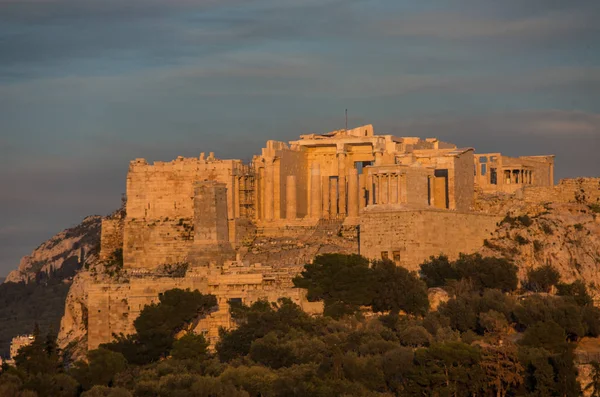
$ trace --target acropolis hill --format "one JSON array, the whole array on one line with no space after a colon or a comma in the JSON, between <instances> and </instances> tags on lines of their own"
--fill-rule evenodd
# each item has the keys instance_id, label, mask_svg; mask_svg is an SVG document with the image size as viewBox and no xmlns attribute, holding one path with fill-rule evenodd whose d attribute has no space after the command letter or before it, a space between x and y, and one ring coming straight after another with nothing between
<instances>
[{"instance_id":1,"label":"acropolis hill","mask_svg":"<svg viewBox=\"0 0 600 397\"><path fill-rule=\"evenodd\" d=\"M87 335L87 346L91 349L111 340L113 334L132 332L134 320L146 304L156 301L160 293L172 288L191 288L216 295L220 306L212 315L198 322L196 330L203 333L213 342L218 336L218 326L231 327L227 304L231 299L251 303L262 298L290 297L305 310L314 313L321 311L320 303L306 301L303 290L293 289L291 279L316 255L329 252L358 253L370 259L387 259L412 270L432 255L446 254L451 258L489 248L502 228L501 221L510 210L540 215L551 201L565 206L600 203L600 181L596 178L564 180L554 187L554 155L511 157L498 153L476 154L473 148L461 148L434 138L397 137L390 135L376 135L371 124L354 129L304 135L292 142L267 141L266 147L247 164L238 159L218 159L213 153L151 164L143 159L134 159L129 166L125 209L102 221L99 262L77 277L72 287L62 324L60 339L65 343ZM111 263L122 249L123 268L108 276L101 266ZM520 266L534 266L545 260L535 255ZM165 269L185 268L185 274L174 275ZM592 220L593 235L597 236L598 223Z\"/></svg>"}]
</instances>

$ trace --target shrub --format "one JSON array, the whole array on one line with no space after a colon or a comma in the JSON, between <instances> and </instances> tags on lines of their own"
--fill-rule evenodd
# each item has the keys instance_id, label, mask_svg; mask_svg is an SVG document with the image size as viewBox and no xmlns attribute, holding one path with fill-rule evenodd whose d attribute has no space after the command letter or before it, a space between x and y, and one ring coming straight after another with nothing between
<instances>
[{"instance_id":1,"label":"shrub","mask_svg":"<svg viewBox=\"0 0 600 397\"><path fill-rule=\"evenodd\" d=\"M520 235L516 235L515 237L515 241L520 245L525 245L529 243L529 240L526 238Z\"/></svg>"},{"instance_id":2,"label":"shrub","mask_svg":"<svg viewBox=\"0 0 600 397\"><path fill-rule=\"evenodd\" d=\"M542 231L546 234L548 235L552 235L553 233L553 231L549 224L545 223L542 223L541 226Z\"/></svg>"},{"instance_id":3,"label":"shrub","mask_svg":"<svg viewBox=\"0 0 600 397\"><path fill-rule=\"evenodd\" d=\"M549 292L551 287L556 285L560 280L560 273L551 265L545 265L541 267L536 269L530 269L527 273L527 283L525 284L525 288L531 291L536 292Z\"/></svg>"},{"instance_id":4,"label":"shrub","mask_svg":"<svg viewBox=\"0 0 600 397\"><path fill-rule=\"evenodd\" d=\"M578 223L574 225L575 230L579 231L583 230L583 225L580 223Z\"/></svg>"}]
</instances>

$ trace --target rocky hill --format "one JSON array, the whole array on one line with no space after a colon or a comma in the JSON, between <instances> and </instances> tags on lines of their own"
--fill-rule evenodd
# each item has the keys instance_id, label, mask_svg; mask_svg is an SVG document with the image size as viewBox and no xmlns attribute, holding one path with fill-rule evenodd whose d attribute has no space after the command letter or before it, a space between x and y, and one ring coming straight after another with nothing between
<instances>
[{"instance_id":1,"label":"rocky hill","mask_svg":"<svg viewBox=\"0 0 600 397\"><path fill-rule=\"evenodd\" d=\"M524 278L528 270L550 264L558 270L564 283L581 279L597 296L600 291L600 272L598 268L600 264L600 214L596 206L585 203L546 203L542 205L531 205L525 204L507 214L491 237L486 240L480 252L484 255L502 256L511 259L519 267L520 275Z\"/></svg>"},{"instance_id":2,"label":"rocky hill","mask_svg":"<svg viewBox=\"0 0 600 397\"><path fill-rule=\"evenodd\" d=\"M0 356L7 356L11 338L17 335L30 333L36 323L45 333L49 328L58 333L60 321L65 311L65 301L73 278L85 264L94 264L97 260L100 241L100 228L102 217L98 216L85 217L81 224L62 231L40 245L29 255L22 258L18 268L10 273L4 283L0 284Z\"/></svg>"},{"instance_id":3,"label":"rocky hill","mask_svg":"<svg viewBox=\"0 0 600 397\"><path fill-rule=\"evenodd\" d=\"M102 216L89 216L84 219L81 224L62 231L43 243L30 254L22 258L17 269L9 273L5 281L14 283L23 282L28 282L54 276L62 279L74 276L82 263L96 260L99 248L101 224Z\"/></svg>"}]
</instances>

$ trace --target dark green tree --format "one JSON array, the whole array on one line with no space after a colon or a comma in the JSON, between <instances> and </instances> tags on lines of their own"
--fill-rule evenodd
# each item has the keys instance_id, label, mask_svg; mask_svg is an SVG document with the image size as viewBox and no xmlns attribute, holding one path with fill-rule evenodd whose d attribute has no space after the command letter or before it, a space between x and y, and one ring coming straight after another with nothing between
<instances>
[{"instance_id":1,"label":"dark green tree","mask_svg":"<svg viewBox=\"0 0 600 397\"><path fill-rule=\"evenodd\" d=\"M560 274L552 265L548 264L543 266L536 269L530 269L527 273L527 282L523 285L529 290L535 292L549 292L551 288L559 283L560 279Z\"/></svg>"},{"instance_id":2,"label":"dark green tree","mask_svg":"<svg viewBox=\"0 0 600 397\"><path fill-rule=\"evenodd\" d=\"M218 304L215 295L204 295L197 291L175 289L165 291L159 298L159 303L146 306L134 323L136 334L127 336L117 336L116 341L101 346L113 351L122 353L130 364L144 364L155 361L168 355L175 339L175 335L191 326L192 320L206 315Z\"/></svg>"},{"instance_id":3,"label":"dark green tree","mask_svg":"<svg viewBox=\"0 0 600 397\"><path fill-rule=\"evenodd\" d=\"M88 351L87 357L89 362L80 361L76 362L70 370L70 374L79 382L84 390L90 390L94 385L108 386L112 386L114 378L116 374L125 370L127 366L127 362L123 354L111 351L103 348Z\"/></svg>"},{"instance_id":4,"label":"dark green tree","mask_svg":"<svg viewBox=\"0 0 600 397\"><path fill-rule=\"evenodd\" d=\"M372 302L372 307L375 312L389 311L396 314L401 311L414 315L425 315L429 308L429 304L426 284L419 279L415 273L411 273L407 269L397 266L392 261L377 261L372 265L374 292Z\"/></svg>"},{"instance_id":5,"label":"dark green tree","mask_svg":"<svg viewBox=\"0 0 600 397\"><path fill-rule=\"evenodd\" d=\"M305 265L305 270L293 280L295 287L307 289L307 297L310 301L321 300L325 303L325 314L333 314L337 317L341 314L356 311L360 305L370 305L374 294L372 279L372 273L367 259L359 255L329 254L316 256L312 264Z\"/></svg>"},{"instance_id":6,"label":"dark green tree","mask_svg":"<svg viewBox=\"0 0 600 397\"><path fill-rule=\"evenodd\" d=\"M448 280L459 280L459 275L454 266L453 266L446 255L441 255L437 257L431 256L429 260L421 264L419 273L421 277L425 282L429 288L440 287L447 285Z\"/></svg>"}]
</instances>

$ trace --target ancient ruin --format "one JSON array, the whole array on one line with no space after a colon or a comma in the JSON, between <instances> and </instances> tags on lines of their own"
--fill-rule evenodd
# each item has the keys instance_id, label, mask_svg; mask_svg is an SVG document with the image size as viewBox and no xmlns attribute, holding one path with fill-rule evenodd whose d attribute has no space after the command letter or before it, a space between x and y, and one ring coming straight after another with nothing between
<instances>
[{"instance_id":1,"label":"ancient ruin","mask_svg":"<svg viewBox=\"0 0 600 397\"><path fill-rule=\"evenodd\" d=\"M289 143L269 141L249 165L237 160L221 160L211 154L150 164L142 158L131 161L127 181L127 199L125 213L102 221L100 260L108 261L117 251L122 250L123 272L116 280L98 280L87 287L88 345L90 349L111 340L113 334L133 332L133 321L145 305L157 300L160 293L171 288L190 288L217 295L219 309L199 322L196 328L214 342L218 335L218 326L231 327L227 303L235 299L248 304L259 299L291 298L309 312L319 312L320 304L307 302L302 291L293 288L291 280L315 254L327 252L359 253L371 259L389 259L412 270L431 255L446 254L452 257L476 251L494 231L501 217L496 213L475 211L475 193L511 193L526 188L553 189L554 156L505 157L500 154L474 154L474 148L460 148L433 138L398 137L375 134L372 126L304 136ZM164 271L175 266L185 266L184 274L174 275Z\"/></svg>"}]
</instances>

